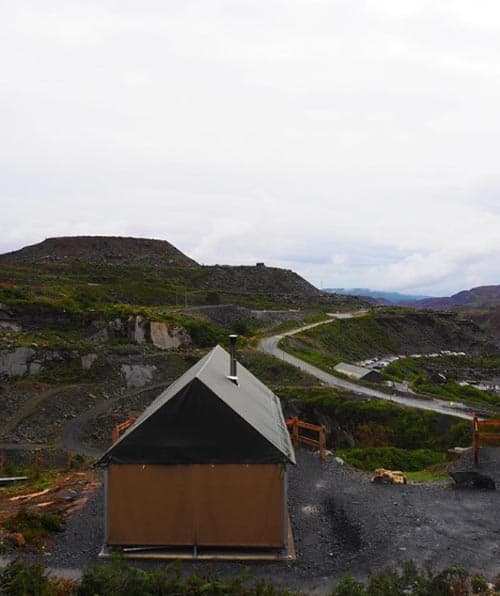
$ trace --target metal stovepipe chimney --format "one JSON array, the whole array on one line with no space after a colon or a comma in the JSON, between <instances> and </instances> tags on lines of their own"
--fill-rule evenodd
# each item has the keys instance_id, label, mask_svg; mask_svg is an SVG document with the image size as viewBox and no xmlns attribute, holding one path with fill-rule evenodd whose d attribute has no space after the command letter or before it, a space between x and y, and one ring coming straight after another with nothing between
<instances>
[{"instance_id":1,"label":"metal stovepipe chimney","mask_svg":"<svg viewBox=\"0 0 500 596\"><path fill-rule=\"evenodd\" d=\"M237 384L238 383L237 368L236 348L237 336L236 334L232 334L229 336L230 342L230 372L228 378L232 381Z\"/></svg>"}]
</instances>

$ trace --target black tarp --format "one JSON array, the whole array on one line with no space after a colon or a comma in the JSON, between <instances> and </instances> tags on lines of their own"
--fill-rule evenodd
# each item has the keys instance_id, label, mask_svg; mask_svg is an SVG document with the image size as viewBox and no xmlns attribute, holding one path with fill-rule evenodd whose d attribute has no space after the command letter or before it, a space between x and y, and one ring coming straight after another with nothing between
<instances>
[{"instance_id":1,"label":"black tarp","mask_svg":"<svg viewBox=\"0 0 500 596\"><path fill-rule=\"evenodd\" d=\"M99 463L103 465L111 463L134 464L165 464L294 463L294 454L283 418L278 398L246 369L239 364L237 385L227 378L229 355L218 346L159 396L120 440L107 451Z\"/></svg>"}]
</instances>

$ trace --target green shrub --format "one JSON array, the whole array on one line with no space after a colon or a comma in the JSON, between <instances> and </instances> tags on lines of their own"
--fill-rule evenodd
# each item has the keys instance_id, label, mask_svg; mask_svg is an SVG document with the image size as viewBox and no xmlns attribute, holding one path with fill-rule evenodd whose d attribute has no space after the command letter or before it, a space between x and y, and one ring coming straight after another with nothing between
<instances>
[{"instance_id":1,"label":"green shrub","mask_svg":"<svg viewBox=\"0 0 500 596\"><path fill-rule=\"evenodd\" d=\"M206 321L195 319L183 319L182 323L189 333L194 345L198 347L212 347L216 344L226 340L227 333L214 325Z\"/></svg>"},{"instance_id":2,"label":"green shrub","mask_svg":"<svg viewBox=\"0 0 500 596\"><path fill-rule=\"evenodd\" d=\"M84 571L80 582L69 582L47 576L45 568L42 563L28 564L19 559L13 562L0 572L0 594L7 596L69 596L73 594L80 596L168 596L198 595L213 596L300 596L295 590L278 588L270 582L263 580L250 581L247 574L224 580L217 575L206 576L195 574L184 576L180 564L147 570L136 568L119 559L115 559L110 565L98 565ZM329 592L330 596L465 596L470 593L487 594L487 585L483 575L470 576L459 567L450 567L438 573L419 569L411 562L401 563L398 569L388 569L373 575L364 583L345 575Z\"/></svg>"},{"instance_id":3,"label":"green shrub","mask_svg":"<svg viewBox=\"0 0 500 596\"><path fill-rule=\"evenodd\" d=\"M464 421L457 422L455 418L430 411L419 410L409 407L405 408L388 401L358 398L343 394L330 388L312 387L276 387L275 391L280 398L293 400L300 411L300 416L308 421L315 423L322 417L330 418L332 427L337 427L356 437L359 428L364 425L370 425L378 430L380 436L384 437L384 444L406 449L428 448L436 451L458 446L470 446L472 442L472 426L470 422ZM332 445L335 449L342 445Z\"/></svg>"},{"instance_id":4,"label":"green shrub","mask_svg":"<svg viewBox=\"0 0 500 596\"><path fill-rule=\"evenodd\" d=\"M261 580L249 584L247 575L242 575L229 579L223 579L216 575L206 576L195 574L182 576L180 564L173 564L161 569L149 570L143 570L131 566L119 558L113 561L111 565L107 566L98 565L84 572L77 592L78 596L91 596L113 594L113 596L130 596L185 595L230 596L238 595L253 596L292 596L296 592L286 589L282 590L275 587L272 583Z\"/></svg>"},{"instance_id":5,"label":"green shrub","mask_svg":"<svg viewBox=\"0 0 500 596\"><path fill-rule=\"evenodd\" d=\"M342 578L338 584L334 587L330 593L330 596L366 596L367 592L363 584L357 581L351 576L346 575Z\"/></svg>"},{"instance_id":6,"label":"green shrub","mask_svg":"<svg viewBox=\"0 0 500 596\"><path fill-rule=\"evenodd\" d=\"M349 576L343 578L330 592L330 596L466 596L471 593L489 593L473 591L486 584L484 577L475 575L471 579L463 569L453 566L436 573L429 570L420 570L411 562L400 563L400 569L388 569L371 576L366 586Z\"/></svg>"},{"instance_id":7,"label":"green shrub","mask_svg":"<svg viewBox=\"0 0 500 596\"><path fill-rule=\"evenodd\" d=\"M0 571L0 594L7 596L26 596L30 595L37 596L53 596L57 593L50 579L47 577L44 565L40 563L27 564L20 559L11 563L2 571Z\"/></svg>"}]
</instances>

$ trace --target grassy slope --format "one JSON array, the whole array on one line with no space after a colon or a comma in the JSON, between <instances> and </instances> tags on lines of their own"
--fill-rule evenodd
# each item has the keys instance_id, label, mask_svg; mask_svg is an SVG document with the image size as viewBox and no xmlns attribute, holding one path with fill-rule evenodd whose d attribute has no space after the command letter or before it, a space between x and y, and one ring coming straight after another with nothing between
<instances>
[{"instance_id":1,"label":"grassy slope","mask_svg":"<svg viewBox=\"0 0 500 596\"><path fill-rule=\"evenodd\" d=\"M378 353L394 353L397 349L397 344L383 325L372 315L362 317L342 320L335 320L328 324L313 328L302 333L284 339L281 344L288 351L318 366L330 369L336 364L342 361L353 361L372 356Z\"/></svg>"}]
</instances>

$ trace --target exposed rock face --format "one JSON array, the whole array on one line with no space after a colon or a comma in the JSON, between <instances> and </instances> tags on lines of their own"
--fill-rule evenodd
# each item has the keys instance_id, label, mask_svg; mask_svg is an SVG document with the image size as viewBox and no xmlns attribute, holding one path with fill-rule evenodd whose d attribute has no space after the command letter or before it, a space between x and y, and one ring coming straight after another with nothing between
<instances>
[{"instance_id":1,"label":"exposed rock face","mask_svg":"<svg viewBox=\"0 0 500 596\"><path fill-rule=\"evenodd\" d=\"M183 313L188 316L195 312L207 318L212 322L223 327L230 328L239 321L244 320L253 320L257 326L267 324L276 324L283 321L294 320L298 322L297 327L304 322L304 312L297 310L254 310L231 304L223 305L203 306L198 309L194 308Z\"/></svg>"},{"instance_id":2,"label":"exposed rock face","mask_svg":"<svg viewBox=\"0 0 500 596\"><path fill-rule=\"evenodd\" d=\"M131 316L128 321L129 325L129 339L133 342L140 344L146 342L149 323L146 319L139 315L135 317Z\"/></svg>"},{"instance_id":3,"label":"exposed rock face","mask_svg":"<svg viewBox=\"0 0 500 596\"><path fill-rule=\"evenodd\" d=\"M13 321L0 320L0 331L9 331L20 332L22 331L22 327L20 324Z\"/></svg>"},{"instance_id":4,"label":"exposed rock face","mask_svg":"<svg viewBox=\"0 0 500 596\"><path fill-rule=\"evenodd\" d=\"M40 363L32 361L35 355L35 350L24 347L19 347L12 350L4 350L0 351L0 376L5 376L9 377L18 376L23 376L31 374L36 374L40 371L41 367Z\"/></svg>"},{"instance_id":5,"label":"exposed rock face","mask_svg":"<svg viewBox=\"0 0 500 596\"><path fill-rule=\"evenodd\" d=\"M85 370L89 370L97 359L98 355L94 353L90 353L90 354L83 355L81 358L82 368Z\"/></svg>"},{"instance_id":6,"label":"exposed rock face","mask_svg":"<svg viewBox=\"0 0 500 596\"><path fill-rule=\"evenodd\" d=\"M13 312L4 304L0 303L0 331L11 331L18 332L22 331L22 325L18 322L13 319Z\"/></svg>"},{"instance_id":7,"label":"exposed rock face","mask_svg":"<svg viewBox=\"0 0 500 596\"><path fill-rule=\"evenodd\" d=\"M191 342L191 338L185 329L179 326L169 328L164 322L154 321L150 321L139 315L129 317L128 324L128 336L131 341L138 344L143 344L150 341L157 347L165 350L174 349Z\"/></svg>"},{"instance_id":8,"label":"exposed rock face","mask_svg":"<svg viewBox=\"0 0 500 596\"><path fill-rule=\"evenodd\" d=\"M98 344L104 343L109 340L109 334L108 329L107 327L103 327L100 329L89 338L93 343Z\"/></svg>"},{"instance_id":9,"label":"exposed rock face","mask_svg":"<svg viewBox=\"0 0 500 596\"><path fill-rule=\"evenodd\" d=\"M166 350L178 348L182 345L190 342L189 334L181 327L176 327L169 329L165 323L156 321L150 321L150 334L152 343L158 348Z\"/></svg>"},{"instance_id":10,"label":"exposed rock face","mask_svg":"<svg viewBox=\"0 0 500 596\"><path fill-rule=\"evenodd\" d=\"M135 387L137 388L142 387L150 383L153 379L154 373L157 369L157 367L153 365L137 365L123 364L121 367L122 373L124 374L127 387Z\"/></svg>"}]
</instances>

